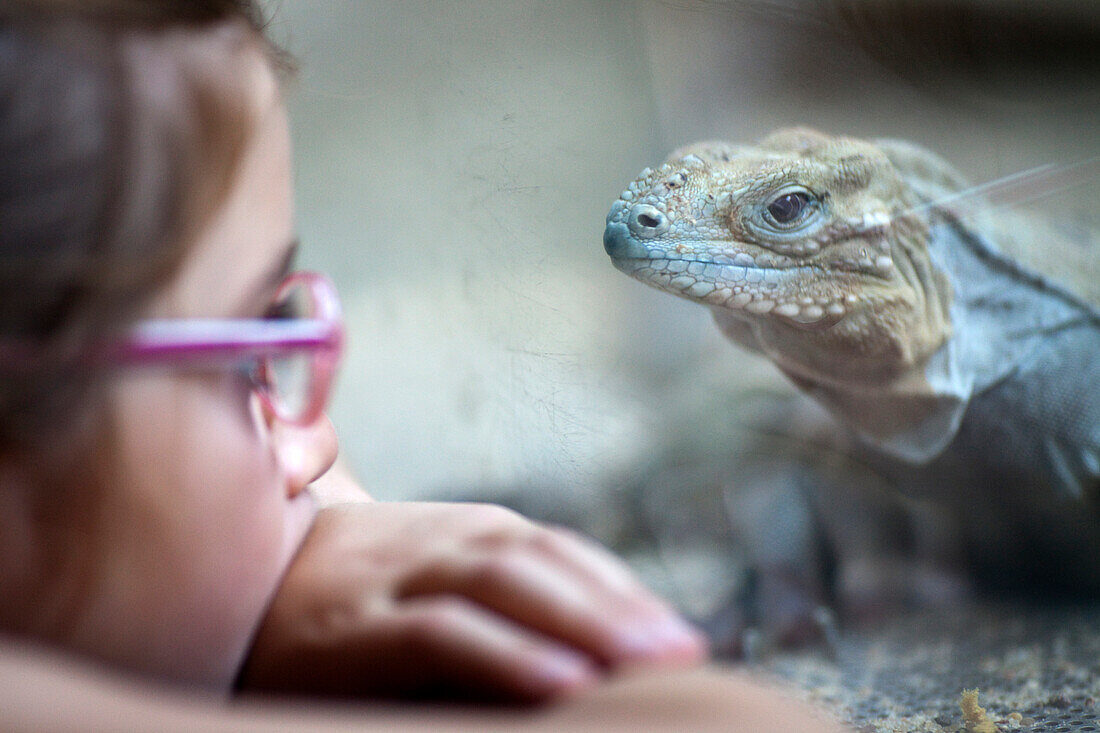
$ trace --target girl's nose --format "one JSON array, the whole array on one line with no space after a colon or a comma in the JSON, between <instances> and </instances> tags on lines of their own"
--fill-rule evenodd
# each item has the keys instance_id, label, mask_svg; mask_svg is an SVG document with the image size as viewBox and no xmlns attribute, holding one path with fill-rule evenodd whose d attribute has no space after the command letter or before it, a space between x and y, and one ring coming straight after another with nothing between
<instances>
[{"instance_id":1,"label":"girl's nose","mask_svg":"<svg viewBox=\"0 0 1100 733\"><path fill-rule=\"evenodd\" d=\"M330 469L335 461L338 451L338 444L334 427L327 416L323 415L309 426L290 425L278 420L273 421L271 428L277 455L287 481L287 494L291 499Z\"/></svg>"}]
</instances>

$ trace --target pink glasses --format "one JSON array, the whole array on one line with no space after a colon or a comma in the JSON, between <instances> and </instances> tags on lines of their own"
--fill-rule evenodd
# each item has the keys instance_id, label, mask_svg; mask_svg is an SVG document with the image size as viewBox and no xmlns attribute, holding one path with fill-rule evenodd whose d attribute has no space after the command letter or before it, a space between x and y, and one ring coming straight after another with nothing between
<instances>
[{"instance_id":1,"label":"pink glasses","mask_svg":"<svg viewBox=\"0 0 1100 733\"><path fill-rule=\"evenodd\" d=\"M239 365L245 368L259 397L280 420L297 425L309 425L318 419L324 411L342 351L344 334L340 305L334 286L325 276L316 273L301 272L290 275L279 287L269 317L262 319L165 319L139 322L126 339L110 349L109 360L127 364L189 363L207 365Z\"/></svg>"}]
</instances>

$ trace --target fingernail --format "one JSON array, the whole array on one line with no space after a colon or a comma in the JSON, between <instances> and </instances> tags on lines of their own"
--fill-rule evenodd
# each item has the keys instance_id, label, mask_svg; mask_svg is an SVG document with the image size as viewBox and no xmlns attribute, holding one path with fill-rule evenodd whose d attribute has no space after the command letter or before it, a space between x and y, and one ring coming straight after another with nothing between
<instances>
[{"instance_id":1,"label":"fingernail","mask_svg":"<svg viewBox=\"0 0 1100 733\"><path fill-rule=\"evenodd\" d=\"M623 642L629 656L634 657L672 656L690 658L700 657L705 653L707 645L705 636L677 615L665 617L653 623L635 627L622 636Z\"/></svg>"},{"instance_id":2,"label":"fingernail","mask_svg":"<svg viewBox=\"0 0 1100 733\"><path fill-rule=\"evenodd\" d=\"M541 655L535 669L535 675L540 684L557 689L569 689L583 684L593 679L595 675L594 669L586 658L572 652L564 650L547 651Z\"/></svg>"},{"instance_id":3,"label":"fingernail","mask_svg":"<svg viewBox=\"0 0 1100 733\"><path fill-rule=\"evenodd\" d=\"M673 615L658 626L657 638L665 645L682 649L693 648L700 648L705 646L706 640L702 632L697 629L679 616Z\"/></svg>"}]
</instances>

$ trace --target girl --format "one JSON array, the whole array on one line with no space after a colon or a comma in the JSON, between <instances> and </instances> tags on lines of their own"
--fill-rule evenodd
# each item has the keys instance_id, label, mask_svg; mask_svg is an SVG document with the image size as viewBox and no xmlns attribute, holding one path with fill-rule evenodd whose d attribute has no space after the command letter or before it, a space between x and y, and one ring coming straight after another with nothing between
<instances>
[{"instance_id":1,"label":"girl","mask_svg":"<svg viewBox=\"0 0 1100 733\"><path fill-rule=\"evenodd\" d=\"M371 502L337 466L335 435L323 412L343 340L337 297L325 277L293 271L295 245L287 121L277 78L286 64L263 35L260 14L248 0L7 0L0 5L0 601L0 630L9 638L4 668L43 671L35 649L49 648L114 669L214 689L273 689L366 695L458 695L537 701L580 689L625 666L692 664L705 654L700 637L604 551L569 533L536 526L503 509L485 506ZM96 672L74 683L96 699ZM63 690L74 681L45 675L40 684Z\"/></svg>"}]
</instances>

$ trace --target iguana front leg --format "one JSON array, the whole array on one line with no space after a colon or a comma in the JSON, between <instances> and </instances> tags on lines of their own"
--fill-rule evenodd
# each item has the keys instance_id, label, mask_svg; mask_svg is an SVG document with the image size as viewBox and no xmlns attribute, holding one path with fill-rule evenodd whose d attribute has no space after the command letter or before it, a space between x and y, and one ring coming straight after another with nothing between
<instances>
[{"instance_id":1,"label":"iguana front leg","mask_svg":"<svg viewBox=\"0 0 1100 733\"><path fill-rule=\"evenodd\" d=\"M761 424L755 433L745 434L721 471L715 471L734 541L752 567L751 582L723 604L706 625L716 649L737 656L746 651L746 638L762 639L767 647L799 645L827 637L831 618L856 624L884 617L906 608L931 608L959 604L974 591L966 572L964 527L955 515L932 503L907 499L889 479L844 451L846 441L823 423L812 429L815 416L796 409L794 414L782 414L782 423Z\"/></svg>"}]
</instances>

